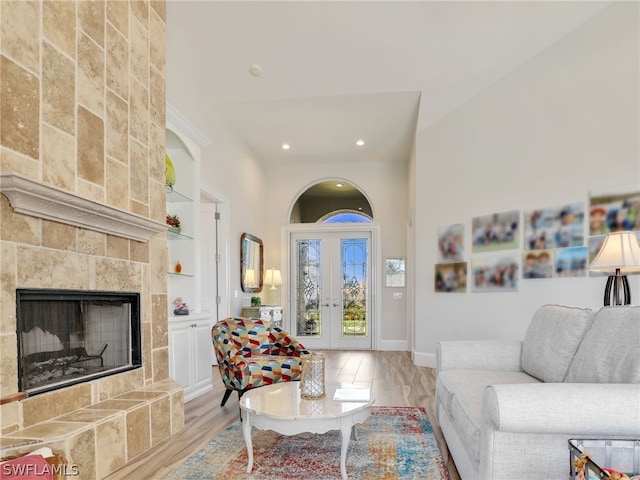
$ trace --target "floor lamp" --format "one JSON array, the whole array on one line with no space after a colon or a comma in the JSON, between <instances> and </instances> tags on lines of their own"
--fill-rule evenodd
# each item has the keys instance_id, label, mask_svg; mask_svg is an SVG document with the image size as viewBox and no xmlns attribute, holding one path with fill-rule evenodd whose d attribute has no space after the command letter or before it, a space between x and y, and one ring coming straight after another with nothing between
<instances>
[{"instance_id":1,"label":"floor lamp","mask_svg":"<svg viewBox=\"0 0 640 480\"><path fill-rule=\"evenodd\" d=\"M611 233L606 236L600 249L589 267L589 272L596 272L611 273L607 281L604 294L604 305L627 305L631 303L630 289L626 274L640 272L640 247L635 232L626 231Z\"/></svg>"},{"instance_id":2,"label":"floor lamp","mask_svg":"<svg viewBox=\"0 0 640 480\"><path fill-rule=\"evenodd\" d=\"M275 295L277 290L277 286L282 285L281 271L276 269L272 268L266 271L264 279L264 284L271 285L269 289L270 297L270 305L276 305L275 300Z\"/></svg>"}]
</instances>

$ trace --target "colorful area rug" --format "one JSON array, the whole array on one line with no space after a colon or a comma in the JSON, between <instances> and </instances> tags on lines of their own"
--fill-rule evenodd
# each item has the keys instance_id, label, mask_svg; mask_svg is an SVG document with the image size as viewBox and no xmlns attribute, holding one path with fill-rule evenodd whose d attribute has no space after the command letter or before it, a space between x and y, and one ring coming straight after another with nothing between
<instances>
[{"instance_id":1,"label":"colorful area rug","mask_svg":"<svg viewBox=\"0 0 640 480\"><path fill-rule=\"evenodd\" d=\"M254 464L252 473L246 474L247 454L240 422L236 422L215 438L203 449L189 457L182 465L166 476L165 480L239 479L256 480L278 479L315 480L340 479L340 458L341 438L339 432L333 431L323 434L305 434L286 436L270 431L253 430ZM357 426L358 440L350 440L346 464L349 479L385 479L449 480L449 476L425 410L417 407L373 407L371 417L364 423Z\"/></svg>"}]
</instances>

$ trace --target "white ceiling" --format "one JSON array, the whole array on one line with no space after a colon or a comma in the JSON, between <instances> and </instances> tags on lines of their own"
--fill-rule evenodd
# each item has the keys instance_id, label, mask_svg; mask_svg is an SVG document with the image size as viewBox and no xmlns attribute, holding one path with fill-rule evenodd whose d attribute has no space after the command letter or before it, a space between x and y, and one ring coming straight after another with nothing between
<instances>
[{"instance_id":1,"label":"white ceiling","mask_svg":"<svg viewBox=\"0 0 640 480\"><path fill-rule=\"evenodd\" d=\"M195 102L201 112L215 112L248 144L258 159L272 164L334 162L405 161L411 150L415 132L433 123L603 9L610 2L546 1L336 1L232 2L171 0L167 1L167 98L179 109ZM261 76L251 76L249 69L254 64L261 67ZM356 147L356 139L365 139L365 147ZM292 146L287 152L280 148L285 142Z\"/></svg>"}]
</instances>

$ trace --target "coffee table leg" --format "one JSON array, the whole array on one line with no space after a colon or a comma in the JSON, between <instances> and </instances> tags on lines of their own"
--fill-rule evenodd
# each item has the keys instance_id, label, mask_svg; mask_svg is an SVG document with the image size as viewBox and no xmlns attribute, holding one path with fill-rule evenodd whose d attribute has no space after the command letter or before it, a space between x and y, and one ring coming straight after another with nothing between
<instances>
[{"instance_id":1,"label":"coffee table leg","mask_svg":"<svg viewBox=\"0 0 640 480\"><path fill-rule=\"evenodd\" d=\"M243 412L243 433L247 449L248 458L247 473L249 473L252 471L253 461L253 453L251 433L250 414Z\"/></svg>"},{"instance_id":2,"label":"coffee table leg","mask_svg":"<svg viewBox=\"0 0 640 480\"><path fill-rule=\"evenodd\" d=\"M346 470L346 456L349 444L351 434L352 430L352 425L348 424L345 422L341 425L342 443L341 448L340 467L342 478L343 480L347 480L348 476Z\"/></svg>"}]
</instances>

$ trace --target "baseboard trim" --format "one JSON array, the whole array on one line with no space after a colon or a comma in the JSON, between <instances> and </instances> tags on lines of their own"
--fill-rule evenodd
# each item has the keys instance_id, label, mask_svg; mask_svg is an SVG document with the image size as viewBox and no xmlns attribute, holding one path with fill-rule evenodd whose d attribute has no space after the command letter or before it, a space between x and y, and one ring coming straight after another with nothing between
<instances>
[{"instance_id":1,"label":"baseboard trim","mask_svg":"<svg viewBox=\"0 0 640 480\"><path fill-rule=\"evenodd\" d=\"M436 355L433 353L417 352L413 352L413 360L414 364L418 366L422 366L432 368L436 368L437 362Z\"/></svg>"}]
</instances>

